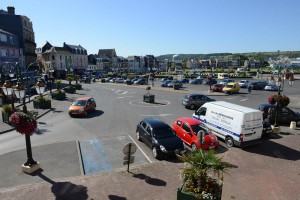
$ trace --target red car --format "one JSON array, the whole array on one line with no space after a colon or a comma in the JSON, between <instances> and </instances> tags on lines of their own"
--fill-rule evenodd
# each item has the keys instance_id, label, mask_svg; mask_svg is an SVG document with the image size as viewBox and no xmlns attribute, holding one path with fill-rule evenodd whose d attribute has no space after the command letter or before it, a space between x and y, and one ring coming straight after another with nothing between
<instances>
[{"instance_id":1,"label":"red car","mask_svg":"<svg viewBox=\"0 0 300 200\"><path fill-rule=\"evenodd\" d=\"M186 144L194 150L200 148L204 150L213 149L215 149L219 147L219 142L217 138L207 127L207 126L198 120L194 119L195 118L181 117L183 118L178 118L173 124L173 129L179 138ZM202 145L200 144L200 140L198 136L197 137L197 133L200 133L201 131L203 136L202 141Z\"/></svg>"},{"instance_id":2,"label":"red car","mask_svg":"<svg viewBox=\"0 0 300 200\"><path fill-rule=\"evenodd\" d=\"M211 86L212 91L215 92L223 92L224 85L222 84L215 84Z\"/></svg>"}]
</instances>

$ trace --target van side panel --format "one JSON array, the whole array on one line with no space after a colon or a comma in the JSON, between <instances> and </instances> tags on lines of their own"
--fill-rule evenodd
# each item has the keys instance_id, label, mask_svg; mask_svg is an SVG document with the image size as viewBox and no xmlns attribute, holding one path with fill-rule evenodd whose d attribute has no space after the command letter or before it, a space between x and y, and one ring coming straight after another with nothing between
<instances>
[{"instance_id":1,"label":"van side panel","mask_svg":"<svg viewBox=\"0 0 300 200\"><path fill-rule=\"evenodd\" d=\"M262 115L260 111L245 107L233 104L226 102L220 102L216 102L206 103L202 106L206 108L206 115L200 115L193 114L193 118L197 119L201 121L207 125L218 137L224 139L228 136L233 137L235 145L240 146L245 146L261 142L260 141L262 130ZM243 140L240 139L241 135L242 135ZM221 105L224 104L224 106Z\"/></svg>"}]
</instances>

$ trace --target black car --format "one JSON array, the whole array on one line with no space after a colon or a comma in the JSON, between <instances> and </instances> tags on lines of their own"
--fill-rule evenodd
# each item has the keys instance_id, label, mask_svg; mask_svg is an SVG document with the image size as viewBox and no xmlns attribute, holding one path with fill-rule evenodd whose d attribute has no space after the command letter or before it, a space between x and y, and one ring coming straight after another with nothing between
<instances>
[{"instance_id":1,"label":"black car","mask_svg":"<svg viewBox=\"0 0 300 200\"><path fill-rule=\"evenodd\" d=\"M146 84L146 80L144 78L141 78L137 79L135 82L134 80L134 84L139 85L145 85Z\"/></svg>"},{"instance_id":2,"label":"black car","mask_svg":"<svg viewBox=\"0 0 300 200\"><path fill-rule=\"evenodd\" d=\"M184 96L182 103L186 108L189 108L193 110L200 107L205 103L208 102L215 101L215 99L212 99L205 95L201 94L188 94Z\"/></svg>"},{"instance_id":3,"label":"black car","mask_svg":"<svg viewBox=\"0 0 300 200\"><path fill-rule=\"evenodd\" d=\"M249 88L253 90L264 90L265 86L269 84L268 83L267 81L254 81L256 82L251 82L248 87Z\"/></svg>"},{"instance_id":4,"label":"black car","mask_svg":"<svg viewBox=\"0 0 300 200\"><path fill-rule=\"evenodd\" d=\"M91 77L89 76L85 76L85 75L81 77L79 81L81 83L91 83Z\"/></svg>"},{"instance_id":5,"label":"black car","mask_svg":"<svg viewBox=\"0 0 300 200\"><path fill-rule=\"evenodd\" d=\"M208 85L212 85L217 83L217 80L215 79L207 79L203 80L202 84Z\"/></svg>"},{"instance_id":6,"label":"black car","mask_svg":"<svg viewBox=\"0 0 300 200\"><path fill-rule=\"evenodd\" d=\"M165 81L161 83L161 87L167 87L168 85L172 80L165 80Z\"/></svg>"},{"instance_id":7,"label":"black car","mask_svg":"<svg viewBox=\"0 0 300 200\"><path fill-rule=\"evenodd\" d=\"M177 137L175 133L170 126L163 121L159 119L155 118L147 118L138 123L136 130L136 134L137 140L142 141L152 150L153 157L158 159L162 157L163 156L168 156L175 155L175 150L182 150L183 148L183 144L182 140L178 137Z\"/></svg>"}]
</instances>

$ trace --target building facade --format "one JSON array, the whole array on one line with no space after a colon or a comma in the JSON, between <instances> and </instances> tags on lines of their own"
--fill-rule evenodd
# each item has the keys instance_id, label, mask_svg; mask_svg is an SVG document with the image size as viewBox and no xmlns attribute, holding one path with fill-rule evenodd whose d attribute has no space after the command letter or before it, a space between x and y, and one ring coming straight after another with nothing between
<instances>
[{"instance_id":1,"label":"building facade","mask_svg":"<svg viewBox=\"0 0 300 200\"><path fill-rule=\"evenodd\" d=\"M6 62L16 63L16 62L20 63L21 67L24 64L22 59L21 58L22 51L19 47L18 42L18 37L12 34L1 29L0 30L0 66L4 64Z\"/></svg>"}]
</instances>

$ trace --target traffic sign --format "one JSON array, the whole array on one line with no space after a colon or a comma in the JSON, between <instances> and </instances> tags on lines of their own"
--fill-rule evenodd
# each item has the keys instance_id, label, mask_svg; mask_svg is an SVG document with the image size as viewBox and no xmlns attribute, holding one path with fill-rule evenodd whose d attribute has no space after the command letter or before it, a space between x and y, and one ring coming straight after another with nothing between
<instances>
[{"instance_id":1,"label":"traffic sign","mask_svg":"<svg viewBox=\"0 0 300 200\"><path fill-rule=\"evenodd\" d=\"M123 154L128 155L130 152L130 155L132 155L136 152L137 148L137 146L133 143L130 143L126 144L123 148Z\"/></svg>"}]
</instances>

